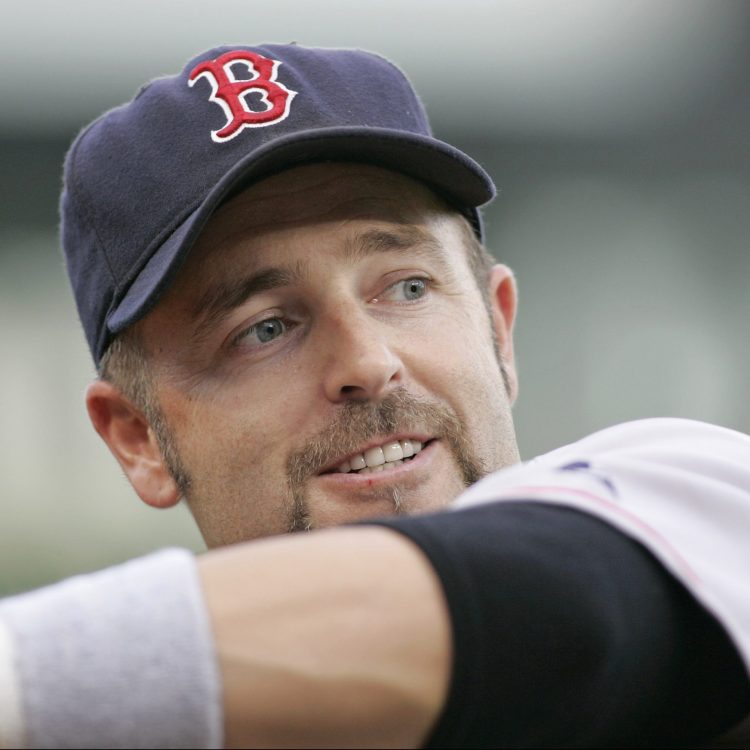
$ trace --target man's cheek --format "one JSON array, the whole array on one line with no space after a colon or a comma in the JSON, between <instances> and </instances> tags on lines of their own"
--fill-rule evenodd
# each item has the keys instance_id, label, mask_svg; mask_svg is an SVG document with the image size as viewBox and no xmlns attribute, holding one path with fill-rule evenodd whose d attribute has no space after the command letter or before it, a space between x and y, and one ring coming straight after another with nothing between
<instances>
[{"instance_id":1,"label":"man's cheek","mask_svg":"<svg viewBox=\"0 0 750 750\"><path fill-rule=\"evenodd\" d=\"M217 466L223 461L230 464L232 473L254 476L261 475L264 480L279 483L286 483L286 462L294 447L295 441L302 432L303 422L302 415L297 416L291 406L283 403L268 404L261 410L248 410L244 413L229 416L214 428L220 435L222 446L221 454L217 458Z\"/></svg>"}]
</instances>

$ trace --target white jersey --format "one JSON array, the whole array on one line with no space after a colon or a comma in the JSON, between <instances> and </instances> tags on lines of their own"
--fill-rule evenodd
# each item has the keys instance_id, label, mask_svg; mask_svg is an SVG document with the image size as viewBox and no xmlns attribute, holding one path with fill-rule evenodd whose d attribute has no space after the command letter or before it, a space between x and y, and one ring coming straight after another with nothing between
<instances>
[{"instance_id":1,"label":"white jersey","mask_svg":"<svg viewBox=\"0 0 750 750\"><path fill-rule=\"evenodd\" d=\"M494 473L466 490L452 505L455 509L498 500L531 500L568 506L597 516L645 545L724 626L750 673L750 437L731 430L694 421L666 418L631 422L608 428L526 463Z\"/></svg>"}]
</instances>

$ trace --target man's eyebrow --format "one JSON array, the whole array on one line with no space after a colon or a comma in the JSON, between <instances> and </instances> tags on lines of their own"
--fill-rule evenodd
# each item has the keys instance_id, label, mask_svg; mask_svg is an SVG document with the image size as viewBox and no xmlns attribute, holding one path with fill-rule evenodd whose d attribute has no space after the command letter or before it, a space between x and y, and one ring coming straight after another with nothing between
<instances>
[{"instance_id":1,"label":"man's eyebrow","mask_svg":"<svg viewBox=\"0 0 750 750\"><path fill-rule=\"evenodd\" d=\"M299 280L300 275L298 270L272 267L263 269L244 278L223 282L210 286L191 307L191 316L196 322L192 339L197 339L219 321L254 295L272 289L289 285Z\"/></svg>"},{"instance_id":2,"label":"man's eyebrow","mask_svg":"<svg viewBox=\"0 0 750 750\"><path fill-rule=\"evenodd\" d=\"M415 226L408 226L395 229L370 229L360 234L348 243L346 250L347 257L353 259L359 259L366 256L383 252L404 252L409 251L421 256L426 256L439 260L445 260L445 250L430 232Z\"/></svg>"}]
</instances>

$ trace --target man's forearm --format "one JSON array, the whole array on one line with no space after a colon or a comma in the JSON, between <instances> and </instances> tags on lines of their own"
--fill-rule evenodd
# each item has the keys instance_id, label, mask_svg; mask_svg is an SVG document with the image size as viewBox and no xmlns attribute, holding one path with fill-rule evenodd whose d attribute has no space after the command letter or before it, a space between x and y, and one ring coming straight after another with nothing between
<instances>
[{"instance_id":1,"label":"man's forearm","mask_svg":"<svg viewBox=\"0 0 750 750\"><path fill-rule=\"evenodd\" d=\"M224 689L226 743L228 747L417 747L423 742L444 703L450 672L450 632L447 611L436 575L418 548L401 536L376 527L333 530L304 537L279 538L204 555L198 562L215 636Z\"/></svg>"}]
</instances>

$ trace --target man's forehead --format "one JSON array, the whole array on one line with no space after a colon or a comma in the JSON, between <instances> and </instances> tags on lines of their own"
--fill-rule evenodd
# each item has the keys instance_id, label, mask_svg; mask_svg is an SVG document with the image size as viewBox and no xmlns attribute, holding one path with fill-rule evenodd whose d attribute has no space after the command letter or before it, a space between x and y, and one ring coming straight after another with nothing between
<instances>
[{"instance_id":1,"label":"man's forehead","mask_svg":"<svg viewBox=\"0 0 750 750\"><path fill-rule=\"evenodd\" d=\"M227 261L233 250L242 249L259 258L245 257L246 262L256 265L266 263L272 259L260 257L284 247L284 238L289 237L291 246L304 252L304 236L337 231L343 239L350 235L352 243L369 245L375 242L402 246L435 243L439 225L445 220L460 221L459 215L424 185L398 173L369 165L330 163L298 167L270 177L245 189L217 210L198 239L189 259L190 274L210 272Z\"/></svg>"},{"instance_id":2,"label":"man's forehead","mask_svg":"<svg viewBox=\"0 0 750 750\"><path fill-rule=\"evenodd\" d=\"M314 219L317 215L326 213L326 201L332 198L351 196L364 197L380 197L397 196L416 206L424 204L436 207L445 205L425 184L393 170L373 165L347 162L323 162L304 165L285 170L262 180L247 188L242 194L257 205L259 213L270 205L283 210L288 206L289 213L299 213L304 219ZM217 214L229 208L238 200L239 195L226 204Z\"/></svg>"}]
</instances>

